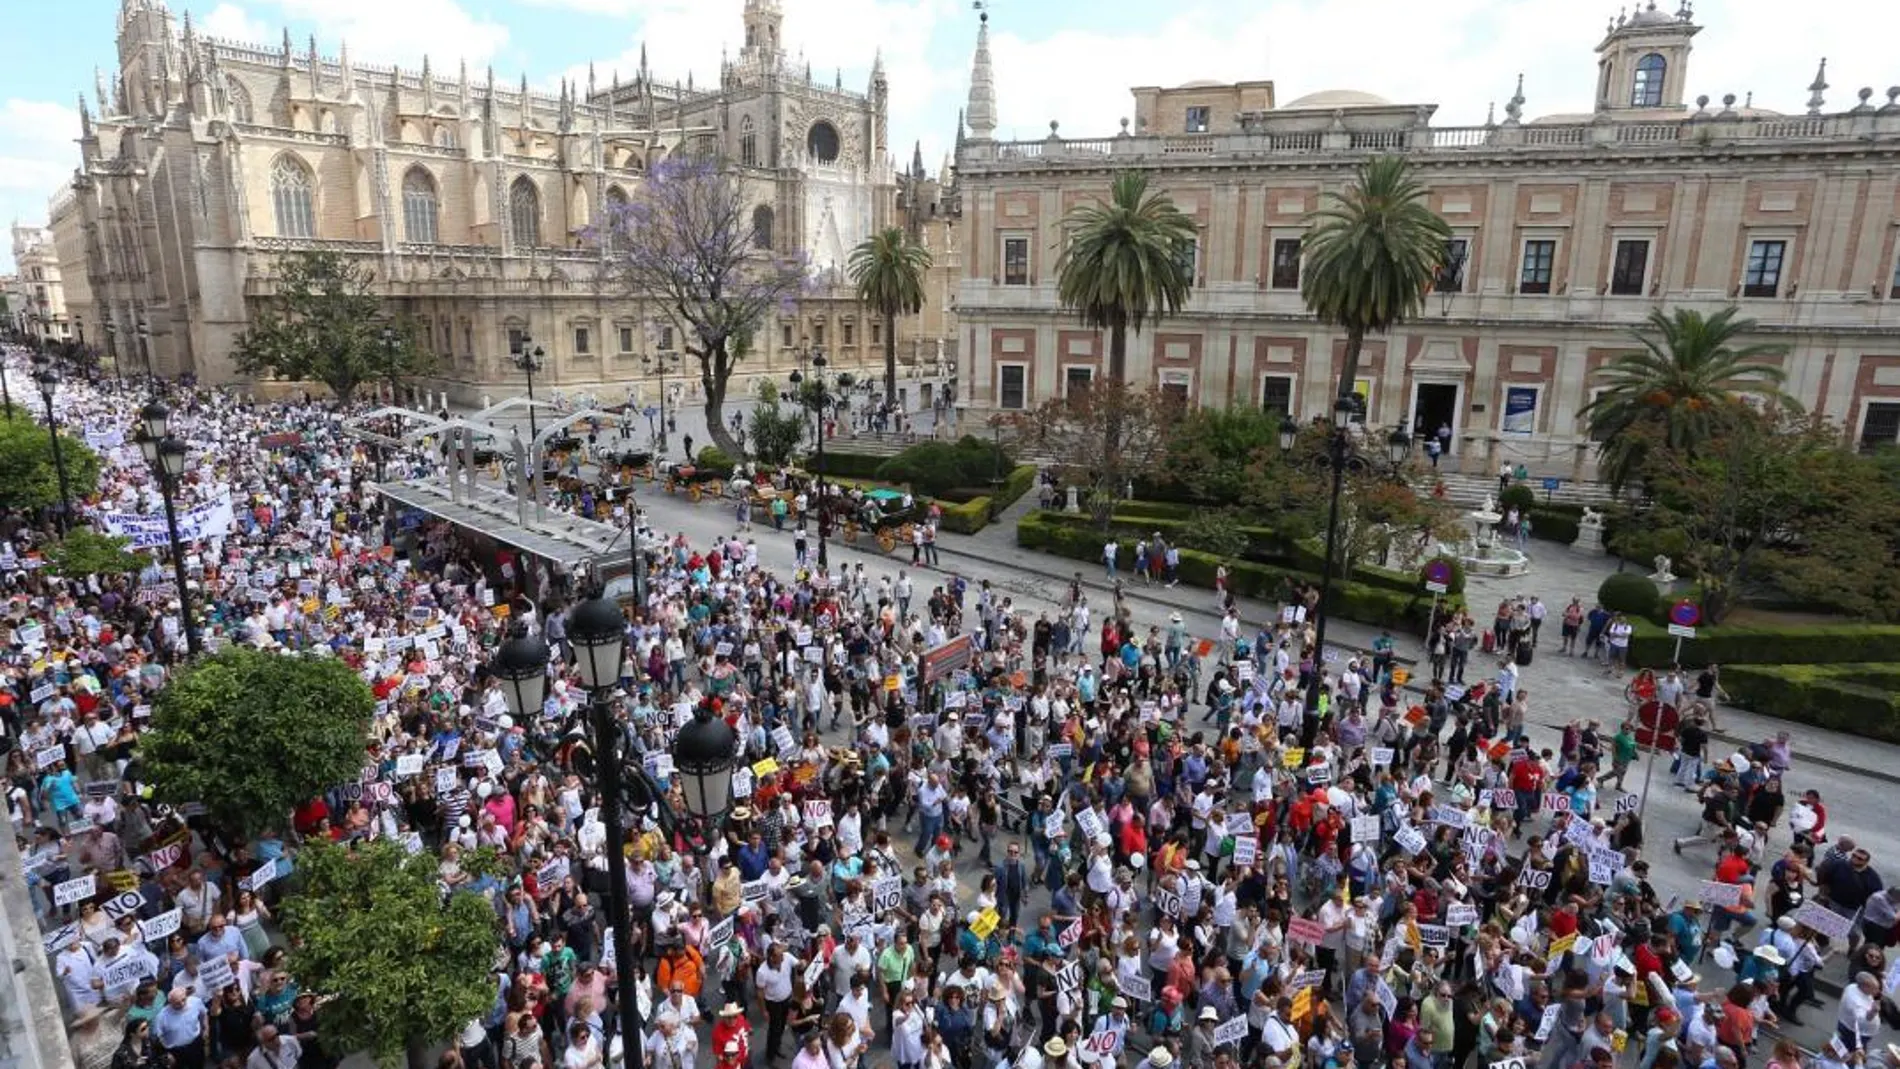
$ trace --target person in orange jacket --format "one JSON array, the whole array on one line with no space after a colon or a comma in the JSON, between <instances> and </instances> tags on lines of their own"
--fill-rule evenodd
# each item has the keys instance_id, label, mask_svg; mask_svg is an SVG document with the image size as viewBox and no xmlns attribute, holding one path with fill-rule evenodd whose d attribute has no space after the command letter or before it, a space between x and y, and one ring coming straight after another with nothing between
<instances>
[{"instance_id":1,"label":"person in orange jacket","mask_svg":"<svg viewBox=\"0 0 1900 1069\"><path fill-rule=\"evenodd\" d=\"M656 972L656 990L668 991L677 983L689 998L697 999L701 992L704 976L703 956L697 948L690 945L680 944L670 948L664 953Z\"/></svg>"}]
</instances>

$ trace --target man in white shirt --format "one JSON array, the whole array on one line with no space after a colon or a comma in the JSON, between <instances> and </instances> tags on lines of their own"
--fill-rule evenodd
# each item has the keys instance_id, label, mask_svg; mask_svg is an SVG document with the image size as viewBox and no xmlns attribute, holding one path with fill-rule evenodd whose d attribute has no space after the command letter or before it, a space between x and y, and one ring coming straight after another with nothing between
<instances>
[{"instance_id":1,"label":"man in white shirt","mask_svg":"<svg viewBox=\"0 0 1900 1069\"><path fill-rule=\"evenodd\" d=\"M833 989L841 1000L851 993L854 980L860 976L869 977L873 962L872 953L863 943L859 932L855 930L847 934L845 943L834 951L831 964L833 976Z\"/></svg>"}]
</instances>

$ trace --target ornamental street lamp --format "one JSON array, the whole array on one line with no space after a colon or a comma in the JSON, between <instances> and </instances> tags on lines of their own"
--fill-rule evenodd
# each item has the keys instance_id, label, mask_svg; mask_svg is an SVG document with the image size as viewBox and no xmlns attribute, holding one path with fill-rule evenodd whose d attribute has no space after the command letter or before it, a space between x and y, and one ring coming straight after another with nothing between
<instances>
[{"instance_id":1,"label":"ornamental street lamp","mask_svg":"<svg viewBox=\"0 0 1900 1069\"><path fill-rule=\"evenodd\" d=\"M666 376L669 370L679 370L681 357L677 351L663 350L642 355L642 363L649 374L657 373L659 382L659 426L656 432L656 453L663 455L667 449L669 440L668 433L675 426L667 410ZM685 457L686 462L690 463L693 458Z\"/></svg>"},{"instance_id":2,"label":"ornamental street lamp","mask_svg":"<svg viewBox=\"0 0 1900 1069\"><path fill-rule=\"evenodd\" d=\"M825 476L825 450L828 411L843 410L848 404L847 396L854 384L854 378L850 372L841 372L828 378L826 373L827 361L822 345L801 345L801 359L804 352L809 352L812 372L809 377L795 368L788 377L795 395L811 414L815 425L817 468L815 479L815 507L818 518L818 565L821 573L828 572L828 536L830 517L826 507ZM808 393L802 387L808 381L812 388Z\"/></svg>"},{"instance_id":3,"label":"ornamental street lamp","mask_svg":"<svg viewBox=\"0 0 1900 1069\"><path fill-rule=\"evenodd\" d=\"M1317 713L1323 672L1328 603L1337 550L1340 505L1345 474L1350 470L1362 474L1382 469L1396 479L1411 450L1412 440L1402 421L1386 439L1385 465L1355 450L1350 427L1355 416L1359 415L1361 402L1353 394L1336 397L1324 446L1306 459L1329 470L1331 478L1322 578L1315 631L1316 661L1307 691L1303 738L1309 743L1317 725ZM1298 444L1300 427L1289 414L1283 421L1278 434L1281 451L1291 459Z\"/></svg>"},{"instance_id":4,"label":"ornamental street lamp","mask_svg":"<svg viewBox=\"0 0 1900 1069\"><path fill-rule=\"evenodd\" d=\"M175 505L175 484L186 468L187 449L184 443L169 434L169 412L164 405L154 401L140 409L140 424L135 437L142 454L158 479L166 513L169 545L180 612L189 656L195 657L201 653L200 639L193 614Z\"/></svg>"},{"instance_id":5,"label":"ornamental street lamp","mask_svg":"<svg viewBox=\"0 0 1900 1069\"><path fill-rule=\"evenodd\" d=\"M525 372L528 399L529 403L528 412L530 423L530 441L538 437L538 427L535 411L534 374L544 367L545 350L534 343L532 335L523 330L520 340L520 347L511 355L515 366Z\"/></svg>"},{"instance_id":6,"label":"ornamental street lamp","mask_svg":"<svg viewBox=\"0 0 1900 1069\"><path fill-rule=\"evenodd\" d=\"M48 432L60 490L60 506L56 516L57 529L63 538L70 529L71 492L58 430L58 419L53 406L59 378L51 368L49 360L42 356L36 356L33 361L37 369L33 379L38 383L44 403Z\"/></svg>"}]
</instances>

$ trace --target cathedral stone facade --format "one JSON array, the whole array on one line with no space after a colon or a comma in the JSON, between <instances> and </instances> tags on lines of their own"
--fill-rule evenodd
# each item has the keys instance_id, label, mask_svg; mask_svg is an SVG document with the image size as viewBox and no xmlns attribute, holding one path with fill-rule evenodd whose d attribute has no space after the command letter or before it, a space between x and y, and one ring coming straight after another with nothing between
<instances>
[{"instance_id":1,"label":"cathedral stone facade","mask_svg":"<svg viewBox=\"0 0 1900 1069\"><path fill-rule=\"evenodd\" d=\"M1598 390L1601 367L1637 346L1629 334L1656 308L1720 309L1732 304L1760 326L1758 340L1786 345L1787 391L1867 446L1900 440L1900 88L1857 90L1847 107L1829 107L1825 62L1800 112L1779 114L1729 92L1690 101L1693 11L1661 12L1654 4L1612 22L1598 45L1595 106L1579 113L1529 117L1523 78L1500 118L1470 128L1434 125L1434 105L1393 102L1355 90L1322 90L1280 104L1270 81L1134 88L1132 115L1113 136L1066 137L1054 122L1046 139L995 141L996 107L986 27L980 30L957 160L964 265L958 292L966 403L978 411L1024 409L1083 386L1105 371L1107 340L1058 306L1055 270L1067 211L1105 195L1117 171L1142 171L1196 223L1193 296L1183 310L1129 340L1128 375L1202 405L1258 405L1306 419L1329 412L1345 338L1308 315L1300 295L1301 237L1312 213L1375 153L1407 156L1453 234L1446 269L1420 317L1368 342L1356 376L1371 424L1451 433L1449 465L1478 474L1521 463L1537 477L1591 478L1594 454L1581 411Z\"/></svg>"},{"instance_id":2,"label":"cathedral stone facade","mask_svg":"<svg viewBox=\"0 0 1900 1069\"><path fill-rule=\"evenodd\" d=\"M818 272L814 290L760 333L739 373L783 375L808 348L821 347L836 365L882 360L882 324L855 301L843 272L848 251L877 227L895 223L897 185L886 130L888 88L881 60L862 91L820 78L784 50L779 0L744 0L745 47L712 84L662 84L644 60L629 77L590 75L553 93L497 83L493 71L375 68L284 40L279 48L206 39L157 0L122 0L117 26L119 71L82 105L81 164L72 183L91 306L78 310L100 344L106 323L122 367L232 381L231 351L255 301L272 294L281 254L308 249L338 250L371 268L394 313L410 318L438 362L437 377L420 385L468 403L519 391L521 373L509 357L525 336L546 353L536 386L613 402L649 376L652 356L681 371L682 330L657 303L624 292L607 274L603 252L581 237L605 207L627 198L657 163L681 152L720 157L734 168L751 203L752 238L760 250L802 250Z\"/></svg>"}]
</instances>

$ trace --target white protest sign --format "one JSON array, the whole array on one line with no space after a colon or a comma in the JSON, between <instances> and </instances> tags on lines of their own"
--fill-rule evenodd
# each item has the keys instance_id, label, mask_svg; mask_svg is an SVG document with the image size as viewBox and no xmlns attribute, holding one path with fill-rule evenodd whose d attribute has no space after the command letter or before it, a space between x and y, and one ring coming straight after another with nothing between
<instances>
[{"instance_id":1,"label":"white protest sign","mask_svg":"<svg viewBox=\"0 0 1900 1069\"><path fill-rule=\"evenodd\" d=\"M1099 836L1106 832L1100 816L1091 809L1085 808L1075 813L1075 819L1078 827L1084 836L1092 842Z\"/></svg>"},{"instance_id":2,"label":"white protest sign","mask_svg":"<svg viewBox=\"0 0 1900 1069\"><path fill-rule=\"evenodd\" d=\"M237 883L240 889L256 892L277 878L280 865L276 859L263 864L249 876L242 879Z\"/></svg>"},{"instance_id":3,"label":"white protest sign","mask_svg":"<svg viewBox=\"0 0 1900 1069\"><path fill-rule=\"evenodd\" d=\"M211 994L217 994L236 982L231 965L223 956L204 961L200 966L197 979L202 990Z\"/></svg>"},{"instance_id":4,"label":"white protest sign","mask_svg":"<svg viewBox=\"0 0 1900 1069\"><path fill-rule=\"evenodd\" d=\"M407 778L419 775L426 768L426 754L405 754L398 757L395 764L395 772L398 777Z\"/></svg>"},{"instance_id":5,"label":"white protest sign","mask_svg":"<svg viewBox=\"0 0 1900 1069\"><path fill-rule=\"evenodd\" d=\"M902 889L902 878L895 876L879 877L871 886L873 912L877 915L885 915L898 908L901 903Z\"/></svg>"},{"instance_id":6,"label":"white protest sign","mask_svg":"<svg viewBox=\"0 0 1900 1069\"><path fill-rule=\"evenodd\" d=\"M1535 890L1546 890L1549 886L1552 874L1547 870L1540 870L1526 866L1520 872L1516 885Z\"/></svg>"},{"instance_id":7,"label":"white protest sign","mask_svg":"<svg viewBox=\"0 0 1900 1069\"><path fill-rule=\"evenodd\" d=\"M731 942L734 936L735 922L731 915L722 919L711 928L707 935L708 946L715 949L720 948Z\"/></svg>"},{"instance_id":8,"label":"white protest sign","mask_svg":"<svg viewBox=\"0 0 1900 1069\"><path fill-rule=\"evenodd\" d=\"M1741 885L1714 881L1703 881L1700 887L1698 899L1706 904L1721 907L1729 907L1738 906L1742 900L1743 889Z\"/></svg>"},{"instance_id":9,"label":"white protest sign","mask_svg":"<svg viewBox=\"0 0 1900 1069\"><path fill-rule=\"evenodd\" d=\"M1796 923L1807 926L1818 934L1830 939L1842 939L1848 937L1852 927L1852 918L1835 912L1826 906L1815 902L1808 902L1796 909L1792 915Z\"/></svg>"},{"instance_id":10,"label":"white protest sign","mask_svg":"<svg viewBox=\"0 0 1900 1069\"><path fill-rule=\"evenodd\" d=\"M1065 950L1074 947L1079 941L1082 935L1083 929L1082 921L1078 918L1065 927L1058 935L1058 942ZM1080 962L1069 963L1078 970L1077 982L1079 986L1080 972ZM1064 973L1069 968L1065 966Z\"/></svg>"},{"instance_id":11,"label":"white protest sign","mask_svg":"<svg viewBox=\"0 0 1900 1069\"><path fill-rule=\"evenodd\" d=\"M1395 843L1409 855L1415 856L1424 850L1427 844L1424 836L1416 829L1409 826L1405 826L1398 829L1394 836Z\"/></svg>"},{"instance_id":12,"label":"white protest sign","mask_svg":"<svg viewBox=\"0 0 1900 1069\"><path fill-rule=\"evenodd\" d=\"M833 818L830 801L826 799L815 799L806 801L803 805L803 816L806 823L813 828L828 826L833 823Z\"/></svg>"},{"instance_id":13,"label":"white protest sign","mask_svg":"<svg viewBox=\"0 0 1900 1069\"><path fill-rule=\"evenodd\" d=\"M1254 826L1251 814L1244 812L1235 812L1227 815L1225 822L1225 830L1228 834L1238 836L1251 834Z\"/></svg>"},{"instance_id":14,"label":"white protest sign","mask_svg":"<svg viewBox=\"0 0 1900 1069\"><path fill-rule=\"evenodd\" d=\"M1480 912L1478 906L1466 904L1448 904L1446 908L1446 924L1455 927L1476 924L1480 918Z\"/></svg>"},{"instance_id":15,"label":"white protest sign","mask_svg":"<svg viewBox=\"0 0 1900 1069\"><path fill-rule=\"evenodd\" d=\"M1355 844L1378 841L1381 836L1380 829L1380 817L1376 815L1354 816L1351 820L1351 842Z\"/></svg>"},{"instance_id":16,"label":"white protest sign","mask_svg":"<svg viewBox=\"0 0 1900 1069\"><path fill-rule=\"evenodd\" d=\"M52 745L38 750L35 754L36 769L43 770L64 760L66 756L64 747L60 745Z\"/></svg>"},{"instance_id":17,"label":"white protest sign","mask_svg":"<svg viewBox=\"0 0 1900 1069\"><path fill-rule=\"evenodd\" d=\"M134 915L145 905L144 897L136 890L120 892L104 903L101 908L115 922L123 917Z\"/></svg>"},{"instance_id":18,"label":"white protest sign","mask_svg":"<svg viewBox=\"0 0 1900 1069\"><path fill-rule=\"evenodd\" d=\"M1256 837L1249 835L1235 836L1232 863L1237 866L1252 866L1258 858L1258 841Z\"/></svg>"},{"instance_id":19,"label":"white protest sign","mask_svg":"<svg viewBox=\"0 0 1900 1069\"><path fill-rule=\"evenodd\" d=\"M1142 1001L1152 1001L1152 987L1151 982L1148 978L1123 975L1118 977L1118 985L1120 992L1131 1000Z\"/></svg>"},{"instance_id":20,"label":"white protest sign","mask_svg":"<svg viewBox=\"0 0 1900 1069\"><path fill-rule=\"evenodd\" d=\"M1248 1023L1245 1014L1220 1023L1215 1028L1213 1038L1216 1046L1242 1043L1248 1034Z\"/></svg>"},{"instance_id":21,"label":"white protest sign","mask_svg":"<svg viewBox=\"0 0 1900 1069\"><path fill-rule=\"evenodd\" d=\"M92 874L87 875L61 882L54 887L54 906L67 906L84 900L93 896L96 892L96 876Z\"/></svg>"},{"instance_id":22,"label":"white protest sign","mask_svg":"<svg viewBox=\"0 0 1900 1069\"><path fill-rule=\"evenodd\" d=\"M1395 749L1388 747L1375 747L1370 750L1370 756L1371 764L1376 767L1387 766L1391 764L1395 755Z\"/></svg>"},{"instance_id":23,"label":"white protest sign","mask_svg":"<svg viewBox=\"0 0 1900 1069\"><path fill-rule=\"evenodd\" d=\"M176 908L139 923L141 939L145 942L154 942L168 937L179 929L182 923L182 908Z\"/></svg>"},{"instance_id":24,"label":"white protest sign","mask_svg":"<svg viewBox=\"0 0 1900 1069\"><path fill-rule=\"evenodd\" d=\"M1535 1033L1534 1037L1538 1043L1546 1042L1551 1035L1561 1012L1561 1006L1553 1004L1546 1007Z\"/></svg>"}]
</instances>

